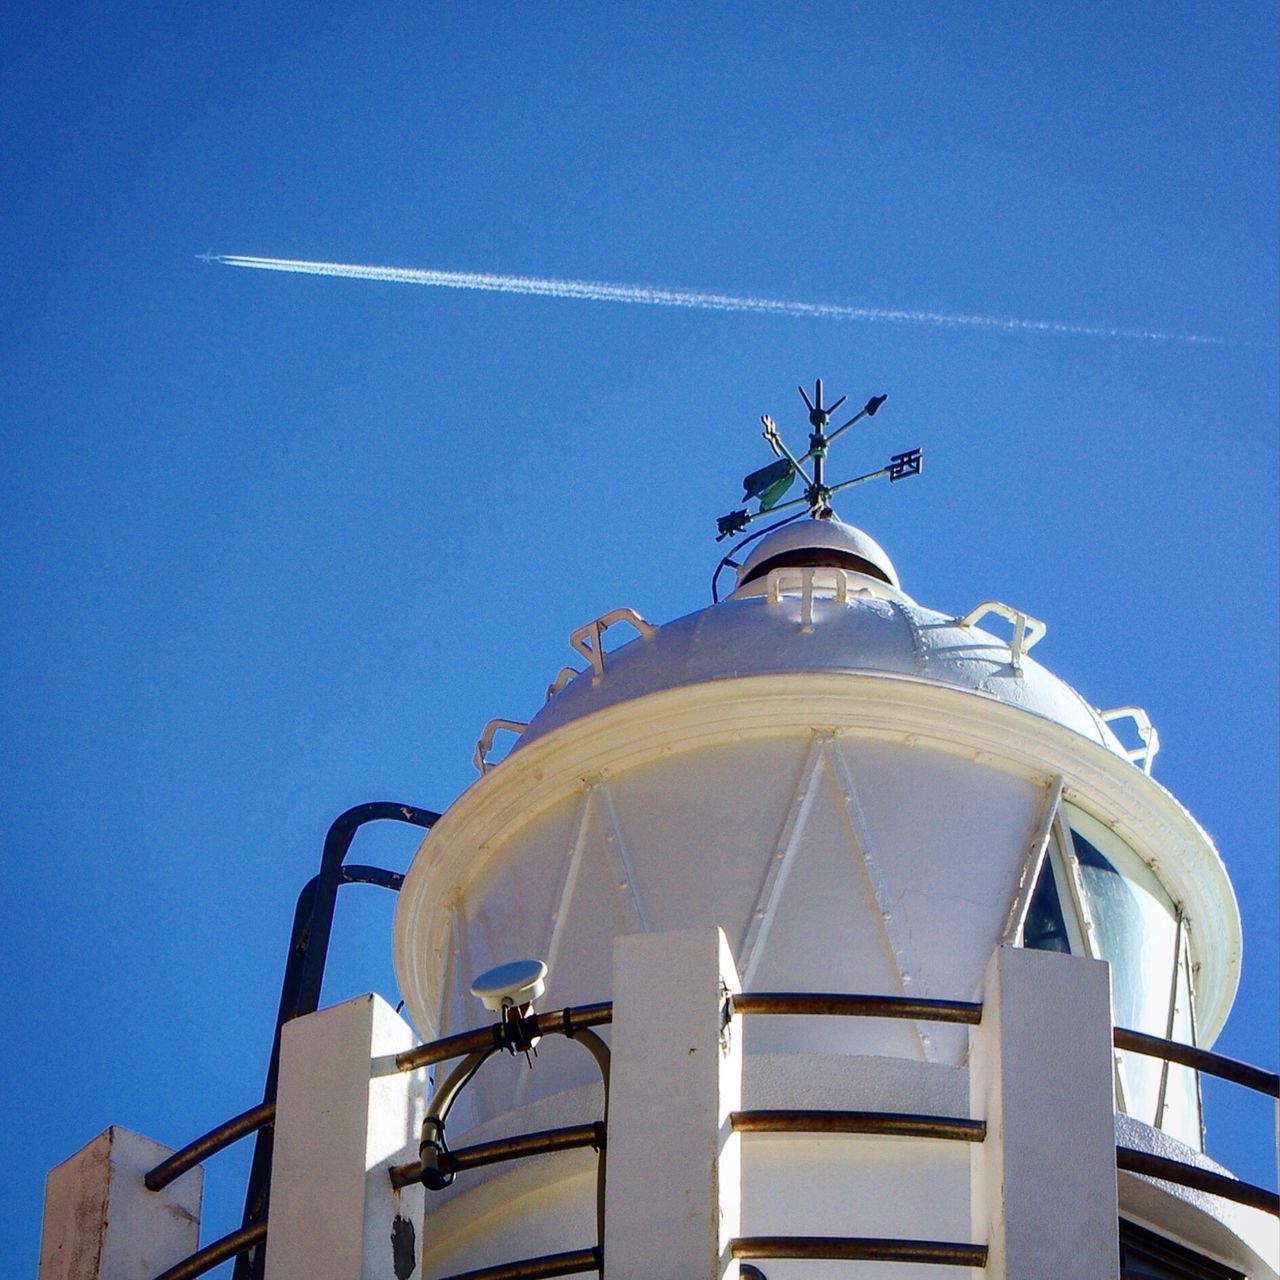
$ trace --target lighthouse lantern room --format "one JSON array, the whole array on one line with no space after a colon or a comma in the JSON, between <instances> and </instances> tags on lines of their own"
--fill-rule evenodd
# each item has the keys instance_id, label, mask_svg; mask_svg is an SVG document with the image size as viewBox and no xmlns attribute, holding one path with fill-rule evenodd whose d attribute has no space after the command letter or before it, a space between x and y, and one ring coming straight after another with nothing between
<instances>
[{"instance_id":1,"label":"lighthouse lantern room","mask_svg":"<svg viewBox=\"0 0 1280 1280\"><path fill-rule=\"evenodd\" d=\"M571 656L528 723L497 719L479 737L476 780L431 826L401 885L394 929L395 961L408 1023L376 996L284 1019L266 1100L240 1129L259 1136L258 1185L238 1236L197 1249L199 1156L166 1183L124 1130L50 1174L41 1280L184 1280L233 1255L240 1275L279 1280L493 1280L598 1273L611 1280L995 1275L1013 1280L1277 1277L1276 1193L1235 1179L1203 1153L1200 1074L1211 1071L1275 1097L1277 1076L1210 1052L1233 1001L1242 961L1239 914L1223 862L1195 818L1152 776L1159 736L1139 707L1099 710L1039 662L1047 625L1011 604L985 599L956 614L916 603L878 542L834 516L834 496L858 482L919 474L919 449L842 484L825 474L829 444L885 402L876 396L840 427L819 383L804 399L811 434L801 454L764 418L775 461L744 480L744 507L718 522L722 539L740 539L718 565L711 604L662 625L620 606L569 634ZM107 1248L92 1266L74 1252L86 1205L100 1207ZM181 1202L186 1235L141 1224L173 1221ZM515 744L495 762L495 737L505 730Z\"/></svg>"}]
</instances>

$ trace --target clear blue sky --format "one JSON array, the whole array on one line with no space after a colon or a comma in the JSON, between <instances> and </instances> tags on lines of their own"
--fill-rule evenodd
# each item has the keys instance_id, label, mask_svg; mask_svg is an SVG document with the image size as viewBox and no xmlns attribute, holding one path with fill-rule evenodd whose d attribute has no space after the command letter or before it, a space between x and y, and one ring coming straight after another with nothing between
<instances>
[{"instance_id":1,"label":"clear blue sky","mask_svg":"<svg viewBox=\"0 0 1280 1280\"><path fill-rule=\"evenodd\" d=\"M0 1139L0 1266L33 1272L45 1171L114 1121L177 1146L259 1096L293 902L338 811L376 797L442 808L471 780L471 747L490 716L528 717L569 653L568 631L618 603L664 621L706 601L716 516L736 503L740 475L768 460L755 421L766 410L795 430L795 383L823 374L832 392L891 399L838 463L861 470L912 444L927 452L923 478L860 493L841 510L884 542L916 599L948 611L1003 598L1050 623L1037 655L1098 705L1143 704L1163 735L1156 772L1217 839L1241 896L1247 972L1222 1048L1274 1065L1277 1033L1276 19L1271 3L1234 4L569 6L389 6L318 16L313 6L11 6L0 58L4 443L0 512L7 879L1 944L9 976L0 1042L9 1111ZM1227 339L1216 345L737 315L272 276L195 262L206 251L599 279L808 300L1166 330ZM341 901L329 997L393 988L387 902L366 888ZM1245 1176L1275 1185L1270 1106L1211 1090L1209 1149ZM207 1229L233 1226L245 1162L238 1151L211 1167ZM353 856L403 868L416 841L387 830L361 837Z\"/></svg>"}]
</instances>

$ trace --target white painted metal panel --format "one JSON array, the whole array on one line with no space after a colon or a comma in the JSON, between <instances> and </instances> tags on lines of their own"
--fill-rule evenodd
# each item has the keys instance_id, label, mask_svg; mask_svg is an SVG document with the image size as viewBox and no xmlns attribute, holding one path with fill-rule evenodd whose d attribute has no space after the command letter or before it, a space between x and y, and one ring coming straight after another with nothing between
<instances>
[{"instance_id":1,"label":"white painted metal panel","mask_svg":"<svg viewBox=\"0 0 1280 1280\"><path fill-rule=\"evenodd\" d=\"M899 897L887 907L894 953L933 948L919 975L925 990L964 995L975 986L984 956L1003 930L1047 786L1059 774L1072 801L1112 820L1125 839L1149 860L1201 927L1193 931L1201 1031L1207 1041L1225 1013L1239 972L1238 917L1221 862L1189 814L1128 761L1060 726L970 693L893 678L799 674L738 679L657 694L587 717L529 746L491 772L444 816L410 869L397 913L397 968L410 1012L426 1035L434 1034L441 999L447 1008L464 986L461 969L557 949L549 998L595 999L609 920L617 931L695 924L726 927L752 965L750 927L740 914L749 891L755 912L794 810L804 762L816 736L836 734L852 792L858 792L873 855L872 883ZM579 873L590 890L572 900L564 921L517 908L520 898L503 881L509 872L540 884L543 902L563 893L570 850L582 846ZM583 805L584 780L604 779L609 821ZM755 769L759 785L730 786L743 763ZM575 965L578 936L596 960ZM460 902L464 913L451 925L449 905ZM446 953L456 958L441 991ZM506 940L505 954L491 956L497 937ZM469 996L460 1006L463 1022L471 1021ZM590 902L591 921L573 918ZM933 988L930 969L947 981Z\"/></svg>"},{"instance_id":2,"label":"white painted metal panel","mask_svg":"<svg viewBox=\"0 0 1280 1280\"><path fill-rule=\"evenodd\" d=\"M171 1148L118 1126L112 1126L48 1174L39 1273L39 1280L149 1280L197 1251L204 1169L194 1168L157 1193L145 1188L145 1173L174 1153Z\"/></svg>"}]
</instances>

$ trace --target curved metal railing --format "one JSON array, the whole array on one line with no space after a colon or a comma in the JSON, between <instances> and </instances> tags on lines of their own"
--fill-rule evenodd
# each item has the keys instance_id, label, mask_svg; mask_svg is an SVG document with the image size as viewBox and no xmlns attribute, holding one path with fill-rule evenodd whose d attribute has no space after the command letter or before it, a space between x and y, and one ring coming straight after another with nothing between
<instances>
[{"instance_id":1,"label":"curved metal railing","mask_svg":"<svg viewBox=\"0 0 1280 1280\"><path fill-rule=\"evenodd\" d=\"M875 1261L986 1268L988 1246L964 1242L868 1237L802 1236L734 1237L729 1246L735 1260L764 1259ZM735 994L727 1000L729 1015L877 1017L974 1025L981 1023L982 1005L976 1002L832 993L768 993ZM732 1113L731 1122L737 1132L789 1132L871 1134L978 1142L986 1140L986 1123L962 1117L876 1112L830 1111L750 1111Z\"/></svg>"},{"instance_id":2,"label":"curved metal railing","mask_svg":"<svg viewBox=\"0 0 1280 1280\"><path fill-rule=\"evenodd\" d=\"M1117 1146L1117 1170L1138 1174L1198 1190L1275 1215L1280 1215L1280 1195L1265 1188L1185 1162L1122 1146Z\"/></svg>"},{"instance_id":3,"label":"curved metal railing","mask_svg":"<svg viewBox=\"0 0 1280 1280\"><path fill-rule=\"evenodd\" d=\"M445 1152L439 1160L439 1171L447 1175L499 1163L545 1154L588 1147L602 1152L606 1142L606 1131L603 1122L593 1123L569 1126L505 1138ZM393 1167L388 1171L392 1187L399 1190L422 1181L423 1165L420 1160Z\"/></svg>"},{"instance_id":4,"label":"curved metal railing","mask_svg":"<svg viewBox=\"0 0 1280 1280\"><path fill-rule=\"evenodd\" d=\"M1115 1028L1113 1039L1116 1048L1156 1057L1227 1080L1272 1097L1280 1098L1280 1075L1237 1059L1198 1047L1127 1029Z\"/></svg>"},{"instance_id":5,"label":"curved metal railing","mask_svg":"<svg viewBox=\"0 0 1280 1280\"><path fill-rule=\"evenodd\" d=\"M870 1136L916 1137L955 1141L980 1142L985 1140L987 1129L985 1121L926 1114L831 1110L744 1110L731 1113L730 1119L733 1132L747 1133L854 1134Z\"/></svg>"},{"instance_id":6,"label":"curved metal railing","mask_svg":"<svg viewBox=\"0 0 1280 1280\"><path fill-rule=\"evenodd\" d=\"M151 1191L159 1191L198 1164L240 1139L274 1124L277 1104L272 1102L260 1104L223 1123L173 1154L145 1174L144 1185Z\"/></svg>"},{"instance_id":7,"label":"curved metal railing","mask_svg":"<svg viewBox=\"0 0 1280 1280\"><path fill-rule=\"evenodd\" d=\"M974 1002L830 993L767 993L739 993L728 1000L730 1014L876 1017L980 1025L982 1005ZM804 1258L876 1260L985 1266L986 1246L945 1242L823 1237L741 1237L732 1243L735 1258ZM985 1136L985 1123L967 1118L858 1112L757 1112L734 1112L732 1126L739 1132L875 1133L981 1142ZM1280 1215L1280 1196L1266 1188L1178 1160L1117 1145L1117 1169L1201 1191L1275 1215ZM1280 1075L1219 1053L1125 1028L1112 1029L1115 1048L1145 1054L1222 1078L1273 1098L1280 1097Z\"/></svg>"},{"instance_id":8,"label":"curved metal railing","mask_svg":"<svg viewBox=\"0 0 1280 1280\"><path fill-rule=\"evenodd\" d=\"M729 998L729 1014L789 1016L832 1016L879 1017L976 1025L981 1022L982 1004L973 1002L949 1000L835 993L767 993L738 993Z\"/></svg>"},{"instance_id":9,"label":"curved metal railing","mask_svg":"<svg viewBox=\"0 0 1280 1280\"><path fill-rule=\"evenodd\" d=\"M395 1058L396 1069L401 1072L411 1071L485 1049L505 1047L504 1023L496 1024L454 1034L399 1053ZM531 1036L560 1034L572 1039L577 1032L610 1023L612 1019L613 1002L602 1002L595 1004L561 1009L544 1013L533 1013L523 1020L523 1025Z\"/></svg>"},{"instance_id":10,"label":"curved metal railing","mask_svg":"<svg viewBox=\"0 0 1280 1280\"><path fill-rule=\"evenodd\" d=\"M591 1248L513 1261L452 1276L445 1280L531 1280L603 1270L610 1051L591 1028L612 1022L612 1002L595 1005L507 1017L492 1025L452 1035L396 1055L396 1070L411 1071L451 1059L462 1059L444 1081L437 1081L433 1102L424 1121L419 1161L394 1167L388 1172L394 1189L420 1182L433 1191L448 1186L458 1171L539 1155L590 1147L598 1153L596 1198L597 1242ZM499 1139L451 1152L444 1143L445 1121L453 1101L489 1057L499 1050L525 1051L544 1035L560 1035L577 1040L595 1057L604 1088L605 1121Z\"/></svg>"},{"instance_id":11,"label":"curved metal railing","mask_svg":"<svg viewBox=\"0 0 1280 1280\"><path fill-rule=\"evenodd\" d=\"M1117 1169L1199 1190L1280 1217L1280 1195L1268 1189L1185 1162L1128 1147L1117 1146ZM1272 1098L1280 1098L1280 1075L1234 1058L1197 1047L1124 1028L1115 1028L1113 1034L1114 1048L1159 1058L1232 1082Z\"/></svg>"},{"instance_id":12,"label":"curved metal railing","mask_svg":"<svg viewBox=\"0 0 1280 1280\"><path fill-rule=\"evenodd\" d=\"M861 1111L745 1110L731 1114L735 1132L872 1134L976 1142L986 1139L986 1122L962 1117ZM762 992L736 994L727 999L727 1015L876 1017L980 1025L983 1005L975 1002L855 994ZM741 1237L732 1241L733 1257L741 1259L794 1258L870 1260L985 1266L986 1246L963 1243L869 1238L863 1237ZM1118 1145L1116 1169L1206 1192L1278 1216L1280 1197L1274 1191L1188 1163ZM1280 1074L1195 1046L1119 1027L1113 1030L1114 1048L1152 1056L1221 1078L1274 1098L1280 1097ZM506 1138L446 1153L452 1171L581 1147L605 1148L604 1124L592 1123ZM234 1141L274 1126L275 1101L261 1103L207 1132L148 1171L143 1181L155 1192ZM395 1055L395 1070L409 1072L468 1054L504 1047L504 1024L498 1023L436 1039ZM600 1269L602 1252L598 1247L505 1264L448 1280L531 1280ZM243 1254L267 1238L265 1218L224 1236L163 1273L155 1280L193 1280L224 1261ZM561 1034L567 1036L612 1022L611 1001L529 1015L523 1022L528 1035ZM391 1168L391 1184L398 1189L421 1179L420 1161ZM367 868L347 868L355 882Z\"/></svg>"},{"instance_id":13,"label":"curved metal railing","mask_svg":"<svg viewBox=\"0 0 1280 1280\"><path fill-rule=\"evenodd\" d=\"M531 1258L456 1274L441 1280L540 1280L595 1271L600 1272L603 1268L602 1253L597 1247Z\"/></svg>"},{"instance_id":14,"label":"curved metal railing","mask_svg":"<svg viewBox=\"0 0 1280 1280\"><path fill-rule=\"evenodd\" d=\"M266 1219L248 1226L243 1226L206 1246L161 1274L155 1280L194 1280L223 1262L239 1256L266 1240L268 1225Z\"/></svg>"}]
</instances>

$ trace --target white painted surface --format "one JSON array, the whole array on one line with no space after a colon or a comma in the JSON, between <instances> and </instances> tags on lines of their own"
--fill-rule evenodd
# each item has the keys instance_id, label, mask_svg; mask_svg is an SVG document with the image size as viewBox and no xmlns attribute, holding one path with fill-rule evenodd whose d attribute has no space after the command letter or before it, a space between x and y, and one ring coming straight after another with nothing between
<instances>
[{"instance_id":1,"label":"white painted surface","mask_svg":"<svg viewBox=\"0 0 1280 1280\"><path fill-rule=\"evenodd\" d=\"M531 954L549 961L546 1008L609 999L610 952L660 953L659 934L724 929L748 990L839 991L975 1000L986 986L998 1005L975 1042L974 1100L999 1135L978 1154L938 1141L757 1137L743 1141L742 1234L890 1235L994 1243L993 1275L1110 1278L1117 1269L1109 995L1105 967L1042 953L994 953L1025 906L1058 797L1117 834L1188 914L1201 1042L1211 1044L1233 1000L1240 966L1239 920L1230 883L1211 841L1175 798L1133 765L1094 707L1026 653L1024 618L1008 638L919 606L894 585L836 568L788 568L743 586L727 599L592 658L588 671L560 680L507 759L461 796L436 826L409 871L396 914L396 966L409 1013L426 1039L477 1023L467 979L489 965ZM769 1077L779 1098L751 1105L784 1106L791 1090L813 1096L812 1064L859 1062L857 1082L827 1105L871 1110L905 1071L961 1073L969 1063L970 1033L963 1028L887 1020L760 1018L745 1022L746 1079ZM486 1073L454 1112L459 1126L502 1131L503 1121L591 1082L591 1063L551 1045L532 1074ZM642 1051L646 1081L666 1083L681 1039L668 1033ZM651 1242L662 1175L654 1170L625 1227ZM770 1280L821 1280L848 1267L770 1262ZM540 1212L580 1222L566 1167L561 1193L539 1199ZM687 998L673 953L652 1007ZM501 1257L525 1256L518 1213L505 1212ZM615 1110L613 1124L656 1124L649 1101ZM615 1038L616 1070L626 1072L630 1052ZM611 1220L628 1221L611 1192ZM460 1222L465 1191L448 1206Z\"/></svg>"},{"instance_id":2,"label":"white painted surface","mask_svg":"<svg viewBox=\"0 0 1280 1280\"><path fill-rule=\"evenodd\" d=\"M925 1222L941 1236L968 1239L968 1153L932 1142L862 1140L851 1137L812 1146L799 1139L743 1136L741 1234L785 1233L815 1224L826 1233L850 1232L858 1225L873 1235L892 1227ZM424 1230L423 1276L444 1276L523 1257L588 1246L594 1239L595 1154L586 1149L467 1171L445 1192L428 1194ZM967 1077L963 1068L893 1058L758 1053L744 1056L744 1107L854 1108L960 1115L968 1108ZM449 1125L455 1147L599 1118L603 1100L599 1085L584 1085L501 1114L466 1133ZM769 1280L813 1280L825 1271L821 1264L769 1262ZM629 1210L637 1216L632 1232L657 1234L663 1226L650 1212L650 1190ZM484 1069L528 1074L521 1060L494 1059ZM829 1265L830 1274L848 1276L837 1264ZM932 1280L936 1272L925 1268L919 1280ZM949 1280L955 1272L936 1271L941 1280ZM659 1004L666 992L653 994Z\"/></svg>"},{"instance_id":3,"label":"white painted surface","mask_svg":"<svg viewBox=\"0 0 1280 1280\"><path fill-rule=\"evenodd\" d=\"M743 1135L744 1194L742 1211L743 1235L786 1235L923 1239L964 1243L970 1241L968 1155L964 1144L915 1138L878 1138L853 1136ZM944 1266L772 1260L757 1263L770 1280L861 1280L958 1280L969 1275L1002 1277L1002 1273L978 1272Z\"/></svg>"},{"instance_id":4,"label":"white painted surface","mask_svg":"<svg viewBox=\"0 0 1280 1280\"><path fill-rule=\"evenodd\" d=\"M397 913L397 965L408 1007L425 1039L475 1026L481 1009L468 990L473 974L516 957L537 956L550 963L544 1008L606 1000L613 940L617 935L723 927L751 988L974 998L991 951L1003 936L1031 845L1043 840L1045 798L1055 775L1037 770L1034 757L1052 752L1044 725L1010 709L926 686L861 689L832 677L833 685L794 689L778 707L764 681L727 682L701 692L712 701L659 714L656 698L593 718L620 717L603 741L585 721L530 747L523 768L505 764L464 796L442 819L410 871ZM758 1024L749 1031L748 1051L883 1053L960 1063L967 1047L963 1031L955 1027L811 1020ZM563 1076L550 1058L538 1072L513 1079L486 1073L466 1099L463 1125L590 1080L590 1063L568 1055ZM1149 799L1165 794L1126 761L1056 728L1116 775L1110 795L1074 756L1063 791L1098 808L1112 798L1133 814L1136 787ZM1210 883L1183 897L1199 925L1200 989L1224 998L1234 980L1232 929L1212 930L1212 903L1229 912ZM1193 822L1177 827L1154 809L1139 810L1135 825L1164 862L1219 866ZM636 752L649 732L668 739L668 747ZM587 744L604 770L582 778ZM897 720L895 732L869 725Z\"/></svg>"},{"instance_id":5,"label":"white painted surface","mask_svg":"<svg viewBox=\"0 0 1280 1280\"><path fill-rule=\"evenodd\" d=\"M1197 1011L1203 1042L1210 1043L1233 997L1241 960L1238 915L1226 872L1206 836L1176 800L1122 757L1071 730L989 698L931 683L883 676L800 673L741 677L658 693L591 714L523 747L451 806L408 871L396 918L396 965L410 1015L426 1039L472 1021L464 977L518 955L556 956L548 982L548 1002L597 999L612 936L649 926L653 931L724 926L747 967L756 961L745 946L747 919L768 876L768 859L787 848L787 830L815 738L836 742L866 818L865 829L890 886L905 894L894 924L913 916L912 945L960 949L968 990L948 957L947 984L930 988L935 995L971 995L991 946L1001 936L1045 786L1061 775L1066 797L1117 831L1187 909L1198 972ZM818 828L852 821L830 811L843 798L824 776ZM867 991L884 990L884 974L869 969ZM609 808L585 804L604 785ZM842 947L827 940L827 953L839 961ZM888 867L895 860L906 877L895 880ZM793 876L789 893L807 893Z\"/></svg>"},{"instance_id":6,"label":"white painted surface","mask_svg":"<svg viewBox=\"0 0 1280 1280\"><path fill-rule=\"evenodd\" d=\"M1243 1272L1253 1280L1276 1280L1280 1265L1280 1225L1274 1215L1190 1188L1122 1171L1118 1176L1120 1214ZM1233 1173L1200 1152L1164 1132L1128 1115L1115 1115L1116 1144L1233 1177Z\"/></svg>"},{"instance_id":7,"label":"white painted surface","mask_svg":"<svg viewBox=\"0 0 1280 1280\"><path fill-rule=\"evenodd\" d=\"M986 1273L997 1280L1111 1278L1116 1244L1116 1184L1111 1104L1109 999L1105 967L1094 961L1010 949L987 988L984 1023L973 1030L973 1102L966 1067L917 1060L832 1053L752 1052L743 1057L743 1107L887 1111L987 1118L992 1138L982 1148L931 1139L743 1135L739 1171L722 1165L716 1175L722 1245L733 1210L725 1203L736 1180L741 1188L739 1234L865 1235L995 1244L998 1253ZM610 1119L610 1203L605 1245L608 1266L627 1267L629 1241L641 1241L649 1267L672 1231L692 1230L696 1259L705 1258L711 1227L689 1205L706 1196L715 1146L708 1138L711 1116L727 1109L722 1077L687 1072L689 1033L708 1039L719 1010L705 989L710 947L680 956L685 936L635 936L618 941L617 997L633 977L633 995L618 1005L619 1024L613 1028L615 1086ZM594 1238L595 1156L580 1151L467 1172L445 1193L428 1198L423 1275L429 1277L589 1245ZM1119 1211L1261 1280L1274 1280L1274 1220L1226 1202L1125 1176ZM495 1116L465 1134L450 1121L454 1146L595 1119L603 1100L598 1086L581 1086ZM771 1280L841 1280L855 1273L848 1264L771 1260L763 1267ZM1120 1135L1128 1144L1208 1164L1156 1131L1119 1116ZM536 1079L546 1064L541 1055L530 1073L519 1059L495 1058L484 1070ZM1070 1260L1065 1270L1018 1270L1027 1255L1060 1263L1064 1250ZM799 1020L757 1017L734 1020L734 1031L765 1023L799 1025ZM949 1280L955 1268L912 1267L921 1280ZM626 1006L639 1006L636 1022L648 1035L625 1037ZM641 1270L639 1274L703 1275L697 1260L673 1271ZM629 1143L641 1161L626 1173Z\"/></svg>"},{"instance_id":8,"label":"white painted surface","mask_svg":"<svg viewBox=\"0 0 1280 1280\"><path fill-rule=\"evenodd\" d=\"M418 1271L423 1200L421 1186L394 1192L388 1178L389 1167L417 1159L426 1072L397 1073L386 1059L416 1043L412 1030L378 995L366 995L286 1024L282 1038L266 1262L266 1280L405 1280Z\"/></svg>"},{"instance_id":9,"label":"white painted surface","mask_svg":"<svg viewBox=\"0 0 1280 1280\"><path fill-rule=\"evenodd\" d=\"M899 586L898 576L886 550L866 532L836 519L807 519L794 522L761 539L756 543L738 571L737 582L741 583L767 562L781 555L812 549L842 552L855 556L878 568L895 589Z\"/></svg>"},{"instance_id":10,"label":"white painted surface","mask_svg":"<svg viewBox=\"0 0 1280 1280\"><path fill-rule=\"evenodd\" d=\"M987 968L982 1024L975 1030L970 1069L971 1114L988 1122L987 1141L971 1148L973 1240L989 1244L989 1273L1014 1280L1114 1280L1119 1274L1109 972L1102 961L1000 946Z\"/></svg>"},{"instance_id":11,"label":"white painted surface","mask_svg":"<svg viewBox=\"0 0 1280 1280\"><path fill-rule=\"evenodd\" d=\"M142 1180L147 1172L173 1153L172 1149L123 1128L112 1126L48 1174L39 1273L40 1280L150 1280L197 1250L204 1169L194 1168L157 1193L148 1190Z\"/></svg>"},{"instance_id":12,"label":"white painted surface","mask_svg":"<svg viewBox=\"0 0 1280 1280\"><path fill-rule=\"evenodd\" d=\"M742 1027L721 1024L726 996L738 989L737 971L722 931L619 937L614 953L614 1003L604 1280L652 1280L656 1276L711 1280L737 1275L737 1266L728 1256L728 1243L739 1231L741 1140L729 1127L729 1114L741 1107Z\"/></svg>"},{"instance_id":13,"label":"white painted surface","mask_svg":"<svg viewBox=\"0 0 1280 1280\"><path fill-rule=\"evenodd\" d=\"M886 555L868 539L893 585L868 575L829 567L786 569L780 579L771 574L741 586L728 598L667 623L610 652L579 677L566 682L529 723L515 750L580 717L663 690L734 677L814 671L897 674L979 692L1066 726L1124 758L1126 751L1095 709L1081 695L1035 660L1014 661L1010 640L948 614L921 606L899 589ZM775 534L770 542L805 541L808 529L831 532L829 522L803 522ZM749 569L769 558L758 549L746 562ZM1000 621L996 628L1018 630Z\"/></svg>"}]
</instances>

